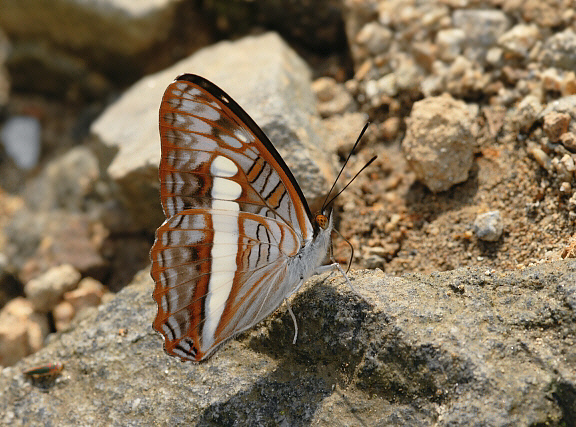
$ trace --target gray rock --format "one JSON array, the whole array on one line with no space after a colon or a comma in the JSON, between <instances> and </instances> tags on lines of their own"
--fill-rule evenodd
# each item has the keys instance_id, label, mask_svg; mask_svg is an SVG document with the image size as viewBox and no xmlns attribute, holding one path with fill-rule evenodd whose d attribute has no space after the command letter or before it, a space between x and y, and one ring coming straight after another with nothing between
<instances>
[{"instance_id":1,"label":"gray rock","mask_svg":"<svg viewBox=\"0 0 576 427\"><path fill-rule=\"evenodd\" d=\"M568 28L563 31L553 35L545 41L539 59L544 65L551 66L568 70L574 70L576 67L576 34L572 29Z\"/></svg>"},{"instance_id":2,"label":"gray rock","mask_svg":"<svg viewBox=\"0 0 576 427\"><path fill-rule=\"evenodd\" d=\"M383 425L441 426L470 425L572 425L576 415L576 387L574 331L576 327L576 260L567 260L499 274L491 274L482 269L463 269L426 276L417 273L395 278L378 271L351 272L352 284L367 300L360 299L348 289L341 277L316 276L292 300L300 331L297 344L292 346L293 329L290 317L284 306L254 329L225 345L211 360L199 365L182 363L163 354L160 337L150 329L156 307L151 297L152 283L146 270L133 283L69 330L54 336L47 347L11 368L5 368L0 375L0 422L6 425L150 425L156 423L206 425L335 425ZM51 361L66 364L61 376L54 381L35 386L24 379L21 369Z\"/></svg>"},{"instance_id":3,"label":"gray rock","mask_svg":"<svg viewBox=\"0 0 576 427\"><path fill-rule=\"evenodd\" d=\"M41 124L37 118L29 116L14 116L9 118L3 126L0 132L0 139L4 146L6 152L14 161L18 167L27 170L34 168L37 164L40 156L41 142Z\"/></svg>"},{"instance_id":4,"label":"gray rock","mask_svg":"<svg viewBox=\"0 0 576 427\"><path fill-rule=\"evenodd\" d=\"M414 171L418 179L434 192L444 191L456 184L465 181L468 177L468 173L473 163L473 147L474 140L471 133L472 118L469 110L465 103L454 99L448 95L428 98L415 103L407 123L406 135L402 144L403 151L410 166Z\"/></svg>"},{"instance_id":5,"label":"gray rock","mask_svg":"<svg viewBox=\"0 0 576 427\"><path fill-rule=\"evenodd\" d=\"M25 284L24 291L27 297L32 303L36 311L43 312L47 312L53 309L56 304L61 300L64 293L72 290L76 288L81 278L81 274L71 265L67 264L52 268L43 274Z\"/></svg>"},{"instance_id":6,"label":"gray rock","mask_svg":"<svg viewBox=\"0 0 576 427\"><path fill-rule=\"evenodd\" d=\"M136 55L167 37L171 28L178 0L148 0L133 2L122 0L89 1L83 0L57 0L49 4L38 0L28 0L24 2L16 1L3 2L0 6L0 25L14 39L32 39L39 37L76 51L106 51L112 55ZM63 13L67 19L63 25Z\"/></svg>"},{"instance_id":7,"label":"gray rock","mask_svg":"<svg viewBox=\"0 0 576 427\"><path fill-rule=\"evenodd\" d=\"M390 44L393 39L393 34L391 30L381 25L377 22L373 21L365 25L356 36L355 41L358 44L362 46L372 55L377 55L386 52L390 48Z\"/></svg>"},{"instance_id":8,"label":"gray rock","mask_svg":"<svg viewBox=\"0 0 576 427\"><path fill-rule=\"evenodd\" d=\"M247 37L236 42L222 42L204 49L168 69L145 78L135 84L100 116L92 126L92 133L112 160L107 172L119 185L126 197L136 223L152 230L164 220L159 204L157 170L160 157L160 145L158 131L158 110L163 92L169 83L180 74L190 72L204 76L222 88L240 104L268 136L285 160L308 197L315 198L323 194L327 188L327 180L322 172L331 171L335 163L328 154L332 151L318 136L319 119L316 114L316 100L312 91L310 70L301 58L273 32L255 37Z\"/></svg>"},{"instance_id":9,"label":"gray rock","mask_svg":"<svg viewBox=\"0 0 576 427\"><path fill-rule=\"evenodd\" d=\"M527 132L536 120L540 117L543 107L538 97L532 95L528 95L523 98L511 115L511 124L513 129L518 132L518 131Z\"/></svg>"},{"instance_id":10,"label":"gray rock","mask_svg":"<svg viewBox=\"0 0 576 427\"><path fill-rule=\"evenodd\" d=\"M90 149L84 146L76 146L61 156L56 158L47 164L38 177L33 180L26 190L26 198L27 206L31 209L45 212L56 209L63 209L74 212L91 211L91 201L101 199L98 195L97 189L99 185L103 185L101 181L98 159Z\"/></svg>"},{"instance_id":11,"label":"gray rock","mask_svg":"<svg viewBox=\"0 0 576 427\"><path fill-rule=\"evenodd\" d=\"M161 54L167 47L161 45L173 34L182 2L178 0L146 0L133 2L124 0L56 0L47 3L40 0L0 1L0 25L11 38L13 49L9 59L13 87L29 92L36 91L58 98L81 99L102 99L111 89L110 80L130 82L154 60L156 64L168 61L170 54ZM188 42L187 47L191 49L200 47L209 39L203 26L189 10L186 20L196 27L196 37Z\"/></svg>"},{"instance_id":12,"label":"gray rock","mask_svg":"<svg viewBox=\"0 0 576 427\"><path fill-rule=\"evenodd\" d=\"M473 60L483 60L487 49L495 45L499 37L507 31L510 26L510 21L506 14L499 10L482 10L467 9L463 10L456 10L453 14L453 23L455 27L463 30L466 36L466 45L468 48L465 52L466 57Z\"/></svg>"},{"instance_id":13,"label":"gray rock","mask_svg":"<svg viewBox=\"0 0 576 427\"><path fill-rule=\"evenodd\" d=\"M499 211L491 211L477 216L474 222L474 232L479 239L488 242L494 242L499 240L503 231L503 224L501 215Z\"/></svg>"}]
</instances>

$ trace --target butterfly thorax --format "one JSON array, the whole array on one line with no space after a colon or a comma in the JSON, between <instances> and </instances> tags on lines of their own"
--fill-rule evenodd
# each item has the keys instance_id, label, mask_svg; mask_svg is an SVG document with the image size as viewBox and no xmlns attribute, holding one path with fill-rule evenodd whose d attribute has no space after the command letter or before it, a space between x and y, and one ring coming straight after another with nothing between
<instances>
[{"instance_id":1,"label":"butterfly thorax","mask_svg":"<svg viewBox=\"0 0 576 427\"><path fill-rule=\"evenodd\" d=\"M305 243L293 258L290 263L288 282L298 286L300 282L305 281L316 271L318 267L324 263L327 254L331 239L331 234L333 227L332 215L328 215L318 214L314 219L315 222L314 227L315 230L314 237Z\"/></svg>"}]
</instances>

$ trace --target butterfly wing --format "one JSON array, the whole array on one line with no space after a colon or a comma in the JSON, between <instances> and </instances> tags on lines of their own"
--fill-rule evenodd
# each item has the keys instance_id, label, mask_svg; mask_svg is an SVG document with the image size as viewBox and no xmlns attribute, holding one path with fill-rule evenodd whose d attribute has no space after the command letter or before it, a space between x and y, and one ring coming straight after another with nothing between
<instances>
[{"instance_id":1,"label":"butterfly wing","mask_svg":"<svg viewBox=\"0 0 576 427\"><path fill-rule=\"evenodd\" d=\"M309 208L292 174L266 136L247 114L225 93L207 80L195 75L182 75L166 89L160 109L160 128L162 155L160 166L161 200L167 220L157 231L156 240L151 252L153 277L156 283L153 296L159 307L153 327L164 336L166 352L186 360L203 361L221 344L238 333L252 326L278 307L288 292L280 288L286 275L287 262L313 234Z\"/></svg>"}]
</instances>

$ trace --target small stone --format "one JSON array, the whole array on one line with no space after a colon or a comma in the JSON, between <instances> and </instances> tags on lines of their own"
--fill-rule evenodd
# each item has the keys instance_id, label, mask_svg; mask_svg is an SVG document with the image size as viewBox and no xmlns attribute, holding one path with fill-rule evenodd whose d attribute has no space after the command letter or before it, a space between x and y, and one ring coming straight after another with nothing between
<instances>
[{"instance_id":1,"label":"small stone","mask_svg":"<svg viewBox=\"0 0 576 427\"><path fill-rule=\"evenodd\" d=\"M341 114L352 109L354 102L352 97L342 84L338 84L335 79L328 77L323 77L318 79L312 84L312 88L319 102L317 107L319 112L322 117L329 117L334 115Z\"/></svg>"},{"instance_id":2,"label":"small stone","mask_svg":"<svg viewBox=\"0 0 576 427\"><path fill-rule=\"evenodd\" d=\"M556 170L558 178L562 181L569 182L572 180L574 169L574 162L571 155L565 154L562 159L555 158L551 161L553 165Z\"/></svg>"},{"instance_id":3,"label":"small stone","mask_svg":"<svg viewBox=\"0 0 576 427\"><path fill-rule=\"evenodd\" d=\"M548 137L552 142L556 142L560 140L561 135L567 132L570 121L570 115L565 113L551 112L544 117L544 122L543 127L544 131Z\"/></svg>"},{"instance_id":4,"label":"small stone","mask_svg":"<svg viewBox=\"0 0 576 427\"><path fill-rule=\"evenodd\" d=\"M479 239L484 241L493 242L499 240L503 231L503 225L501 215L499 211L491 211L477 216L474 222L474 232Z\"/></svg>"},{"instance_id":5,"label":"small stone","mask_svg":"<svg viewBox=\"0 0 576 427\"><path fill-rule=\"evenodd\" d=\"M560 141L563 146L568 150L576 152L576 134L575 134L571 132L566 132L560 136Z\"/></svg>"},{"instance_id":6,"label":"small stone","mask_svg":"<svg viewBox=\"0 0 576 427\"><path fill-rule=\"evenodd\" d=\"M366 268L372 269L379 268L383 268L385 263L385 259L382 257L378 255L373 254L371 255L366 256L365 261Z\"/></svg>"},{"instance_id":7,"label":"small stone","mask_svg":"<svg viewBox=\"0 0 576 427\"><path fill-rule=\"evenodd\" d=\"M559 189L561 193L567 194L571 194L571 186L569 182L562 182Z\"/></svg>"},{"instance_id":8,"label":"small stone","mask_svg":"<svg viewBox=\"0 0 576 427\"><path fill-rule=\"evenodd\" d=\"M552 163L550 157L540 148L534 144L528 145L528 153L533 156L537 163L544 168L549 171L552 169Z\"/></svg>"},{"instance_id":9,"label":"small stone","mask_svg":"<svg viewBox=\"0 0 576 427\"><path fill-rule=\"evenodd\" d=\"M73 308L72 304L66 301L62 301L56 305L52 311L55 327L57 331L62 331L69 327L74 317L75 313L74 306Z\"/></svg>"},{"instance_id":10,"label":"small stone","mask_svg":"<svg viewBox=\"0 0 576 427\"><path fill-rule=\"evenodd\" d=\"M433 192L445 191L455 184L465 181L468 177L468 173L473 163L473 153L474 141L471 131L473 121L468 107L464 102L454 99L449 95L426 98L414 104L410 116L407 120L406 135L402 144L404 154L411 168L416 173L416 177L428 187Z\"/></svg>"},{"instance_id":11,"label":"small stone","mask_svg":"<svg viewBox=\"0 0 576 427\"><path fill-rule=\"evenodd\" d=\"M45 273L29 281L25 286L24 290L27 297L32 303L35 309L40 312L47 312L53 309L60 300L65 292L75 289L82 275L71 265L66 264L57 267L53 267Z\"/></svg>"},{"instance_id":12,"label":"small stone","mask_svg":"<svg viewBox=\"0 0 576 427\"><path fill-rule=\"evenodd\" d=\"M538 27L535 25L530 25L518 24L498 38L498 45L503 48L506 53L522 58L526 58L533 47L540 37L540 33Z\"/></svg>"},{"instance_id":13,"label":"small stone","mask_svg":"<svg viewBox=\"0 0 576 427\"><path fill-rule=\"evenodd\" d=\"M28 116L15 116L8 119L4 125L0 133L0 139L4 146L6 152L14 161L18 167L27 170L34 168L37 164L40 156L41 144L41 125L38 119Z\"/></svg>"},{"instance_id":14,"label":"small stone","mask_svg":"<svg viewBox=\"0 0 576 427\"><path fill-rule=\"evenodd\" d=\"M88 307L94 307L99 305L106 290L103 284L93 278L87 277L80 281L77 288L64 294L64 300L70 303L74 307L75 312L79 312Z\"/></svg>"},{"instance_id":15,"label":"small stone","mask_svg":"<svg viewBox=\"0 0 576 427\"><path fill-rule=\"evenodd\" d=\"M571 29L567 29L555 34L547 39L543 46L539 59L544 65L569 70L574 70L576 67L576 33Z\"/></svg>"},{"instance_id":16,"label":"small stone","mask_svg":"<svg viewBox=\"0 0 576 427\"><path fill-rule=\"evenodd\" d=\"M5 305L0 312L0 365L5 366L9 366L14 364L22 358L42 348L45 339L49 331L48 319L46 315L34 312L34 308L31 302L21 297L17 297Z\"/></svg>"},{"instance_id":17,"label":"small stone","mask_svg":"<svg viewBox=\"0 0 576 427\"><path fill-rule=\"evenodd\" d=\"M543 107L538 98L533 95L528 95L522 99L513 115L513 119L512 123L517 131L527 131L534 124L543 108Z\"/></svg>"},{"instance_id":18,"label":"small stone","mask_svg":"<svg viewBox=\"0 0 576 427\"><path fill-rule=\"evenodd\" d=\"M466 38L466 35L462 29L454 28L452 29L447 29L439 31L436 36L436 44L438 48L438 55L441 60L448 62L452 61L461 54L463 43Z\"/></svg>"},{"instance_id":19,"label":"small stone","mask_svg":"<svg viewBox=\"0 0 576 427\"><path fill-rule=\"evenodd\" d=\"M388 141L394 140L398 135L400 127L401 121L399 117L390 117L384 121L381 126L382 137Z\"/></svg>"},{"instance_id":20,"label":"small stone","mask_svg":"<svg viewBox=\"0 0 576 427\"><path fill-rule=\"evenodd\" d=\"M464 55L469 59L481 62L484 61L487 50L495 45L498 39L510 26L510 22L506 14L499 10L494 10L467 9L465 10L456 10L453 14L453 26L462 30L466 36L465 46L467 46Z\"/></svg>"},{"instance_id":21,"label":"small stone","mask_svg":"<svg viewBox=\"0 0 576 427\"><path fill-rule=\"evenodd\" d=\"M550 91L560 92L562 88L563 79L555 68L547 68L541 75L542 88L545 90Z\"/></svg>"},{"instance_id":22,"label":"small stone","mask_svg":"<svg viewBox=\"0 0 576 427\"><path fill-rule=\"evenodd\" d=\"M394 34L387 28L374 21L372 21L364 26L357 35L355 41L360 45L366 48L370 54L375 55L385 52L388 50Z\"/></svg>"},{"instance_id":23,"label":"small stone","mask_svg":"<svg viewBox=\"0 0 576 427\"><path fill-rule=\"evenodd\" d=\"M338 84L334 78L328 77L321 77L312 82L312 88L319 102L326 102L332 100L335 96Z\"/></svg>"},{"instance_id":24,"label":"small stone","mask_svg":"<svg viewBox=\"0 0 576 427\"><path fill-rule=\"evenodd\" d=\"M576 94L576 74L572 71L565 73L564 77L562 81L562 94L563 96L567 96Z\"/></svg>"}]
</instances>

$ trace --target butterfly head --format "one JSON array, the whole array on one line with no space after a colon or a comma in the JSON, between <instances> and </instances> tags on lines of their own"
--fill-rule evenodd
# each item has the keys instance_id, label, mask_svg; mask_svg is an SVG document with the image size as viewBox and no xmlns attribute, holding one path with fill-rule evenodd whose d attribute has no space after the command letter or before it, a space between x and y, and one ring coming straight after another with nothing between
<instances>
[{"instance_id":1,"label":"butterfly head","mask_svg":"<svg viewBox=\"0 0 576 427\"><path fill-rule=\"evenodd\" d=\"M331 229L332 225L332 218L331 211L325 210L318 212L314 217L314 224L317 231L324 231L328 229Z\"/></svg>"}]
</instances>

